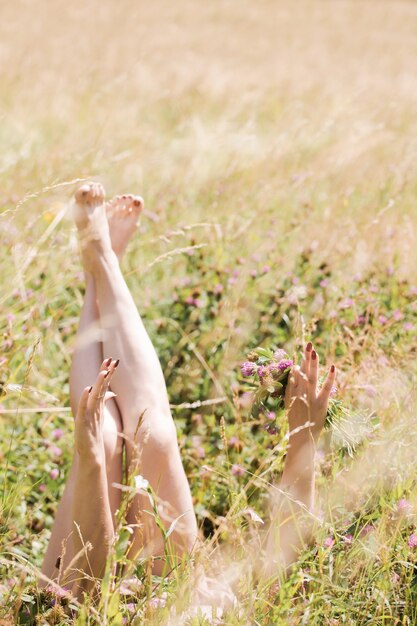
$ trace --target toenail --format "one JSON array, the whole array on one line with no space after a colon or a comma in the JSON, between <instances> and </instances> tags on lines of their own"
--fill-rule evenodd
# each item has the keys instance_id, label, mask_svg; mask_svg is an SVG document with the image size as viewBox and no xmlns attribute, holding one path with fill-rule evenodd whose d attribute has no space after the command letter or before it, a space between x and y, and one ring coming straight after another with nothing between
<instances>
[{"instance_id":1,"label":"toenail","mask_svg":"<svg viewBox=\"0 0 417 626\"><path fill-rule=\"evenodd\" d=\"M135 206L140 206L141 202L139 200L135 199L133 203Z\"/></svg>"}]
</instances>

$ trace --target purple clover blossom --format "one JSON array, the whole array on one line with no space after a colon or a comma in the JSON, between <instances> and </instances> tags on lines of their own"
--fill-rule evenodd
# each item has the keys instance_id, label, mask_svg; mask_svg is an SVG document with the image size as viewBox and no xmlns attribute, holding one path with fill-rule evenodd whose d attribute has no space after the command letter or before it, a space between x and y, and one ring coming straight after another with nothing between
<instances>
[{"instance_id":1,"label":"purple clover blossom","mask_svg":"<svg viewBox=\"0 0 417 626\"><path fill-rule=\"evenodd\" d=\"M249 362L244 362L241 366L241 371L243 376L248 377L246 376L251 376L255 373L256 369L256 365L252 362L247 361Z\"/></svg>"},{"instance_id":2,"label":"purple clover blossom","mask_svg":"<svg viewBox=\"0 0 417 626\"><path fill-rule=\"evenodd\" d=\"M51 435L54 440L60 440L63 435L63 431L61 428L57 428L52 431Z\"/></svg>"},{"instance_id":3,"label":"purple clover blossom","mask_svg":"<svg viewBox=\"0 0 417 626\"><path fill-rule=\"evenodd\" d=\"M278 369L282 372L289 368L291 368L293 365L293 361L290 359L282 359L278 364Z\"/></svg>"},{"instance_id":4,"label":"purple clover blossom","mask_svg":"<svg viewBox=\"0 0 417 626\"><path fill-rule=\"evenodd\" d=\"M396 321L400 321L404 318L404 314L399 310L395 310L393 313L393 319Z\"/></svg>"},{"instance_id":5,"label":"purple clover blossom","mask_svg":"<svg viewBox=\"0 0 417 626\"><path fill-rule=\"evenodd\" d=\"M413 549L417 547L417 534L413 533L409 536L407 544L410 549Z\"/></svg>"},{"instance_id":6,"label":"purple clover blossom","mask_svg":"<svg viewBox=\"0 0 417 626\"><path fill-rule=\"evenodd\" d=\"M388 322L388 318L385 315L381 314L380 316L379 314L378 320L379 324L384 325Z\"/></svg>"},{"instance_id":7,"label":"purple clover blossom","mask_svg":"<svg viewBox=\"0 0 417 626\"><path fill-rule=\"evenodd\" d=\"M267 374L268 370L269 369L265 366L259 366L257 372L258 375L261 381L262 381L263 377Z\"/></svg>"},{"instance_id":8,"label":"purple clover blossom","mask_svg":"<svg viewBox=\"0 0 417 626\"><path fill-rule=\"evenodd\" d=\"M287 353L282 349L278 349L274 352L274 356L275 360L280 361L288 357Z\"/></svg>"},{"instance_id":9,"label":"purple clover blossom","mask_svg":"<svg viewBox=\"0 0 417 626\"><path fill-rule=\"evenodd\" d=\"M237 464L233 464L231 468L231 473L235 476L240 477L244 475L245 474L245 470L241 465Z\"/></svg>"},{"instance_id":10,"label":"purple clover blossom","mask_svg":"<svg viewBox=\"0 0 417 626\"><path fill-rule=\"evenodd\" d=\"M333 397L337 395L338 389L336 385L332 385L330 393L330 397Z\"/></svg>"},{"instance_id":11,"label":"purple clover blossom","mask_svg":"<svg viewBox=\"0 0 417 626\"><path fill-rule=\"evenodd\" d=\"M59 474L59 470L57 468L53 468L50 472L49 474L51 479L54 480L56 480L58 478Z\"/></svg>"},{"instance_id":12,"label":"purple clover blossom","mask_svg":"<svg viewBox=\"0 0 417 626\"><path fill-rule=\"evenodd\" d=\"M327 536L329 537L326 537L323 543L323 547L326 549L331 549L333 546L335 542L334 538L331 536Z\"/></svg>"},{"instance_id":13,"label":"purple clover blossom","mask_svg":"<svg viewBox=\"0 0 417 626\"><path fill-rule=\"evenodd\" d=\"M397 511L402 514L406 515L410 514L412 510L412 506L410 502L405 498L401 498L397 503Z\"/></svg>"},{"instance_id":14,"label":"purple clover blossom","mask_svg":"<svg viewBox=\"0 0 417 626\"><path fill-rule=\"evenodd\" d=\"M351 545L353 541L353 536L352 534L348 534L344 536L343 539L344 544L349 545Z\"/></svg>"}]
</instances>

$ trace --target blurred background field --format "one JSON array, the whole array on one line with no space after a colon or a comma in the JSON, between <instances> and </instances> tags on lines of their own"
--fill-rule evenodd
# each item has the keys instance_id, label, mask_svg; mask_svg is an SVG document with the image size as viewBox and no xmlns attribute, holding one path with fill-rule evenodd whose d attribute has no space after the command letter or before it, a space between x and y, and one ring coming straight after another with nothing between
<instances>
[{"instance_id":1,"label":"blurred background field","mask_svg":"<svg viewBox=\"0 0 417 626\"><path fill-rule=\"evenodd\" d=\"M72 443L68 391L69 363L83 292L76 236L69 212L69 200L79 180L100 179L110 195L126 192L143 194L147 209L123 268L163 364L200 525L208 538L217 530L238 556L257 525L244 514L250 506L266 521L268 508L265 483L276 481L281 470L283 425L264 416L251 421L239 364L255 345L282 346L292 353L308 338L317 341L321 359L339 365L339 394L359 418L350 426L359 441L352 459L339 441L326 435L318 469L323 525L316 542L275 596L240 582L241 609L224 622L234 624L415 624L416 580L415 394L417 306L416 154L417 150L417 4L411 1L279 0L141 2L133 1L0 1L1 122L0 127L1 338L0 369L1 549L0 622L32 624L39 609L44 616L37 623L71 623L58 606L38 608L32 567L39 567L70 461ZM119 604L127 623L164 622L176 588L149 583L137 607ZM78 617L79 623L96 623L93 610ZM120 612L101 623L119 623Z\"/></svg>"}]
</instances>

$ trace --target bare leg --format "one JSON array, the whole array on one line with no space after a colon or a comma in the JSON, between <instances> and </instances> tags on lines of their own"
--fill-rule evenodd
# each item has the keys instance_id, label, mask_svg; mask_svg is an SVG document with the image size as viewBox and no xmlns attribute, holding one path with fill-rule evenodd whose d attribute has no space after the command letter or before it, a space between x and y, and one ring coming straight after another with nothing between
<instances>
[{"instance_id":1,"label":"bare leg","mask_svg":"<svg viewBox=\"0 0 417 626\"><path fill-rule=\"evenodd\" d=\"M184 472L178 448L175 426L170 411L164 378L158 358L121 272L117 256L112 249L104 205L91 211L85 201L94 185L82 187L76 195L80 208L84 210L92 235L84 251L84 262L87 269L94 277L101 323L104 352L120 359L120 365L112 380L112 389L117 395L117 402L122 418L124 434L127 438L126 447L128 465L135 459L135 443L140 447L140 473L148 480L162 502L159 511L167 527L181 514L181 519L171 537L175 553L179 555L191 549L197 539L197 529L188 482ZM137 496L129 512L129 523L142 523L142 529L135 532L133 551L143 550L142 554L157 556L164 554L162 536L155 523L153 517L145 512L150 508L147 500ZM164 568L162 562L157 562L153 570L158 573ZM138 420L142 414L143 418L135 441Z\"/></svg>"},{"instance_id":2,"label":"bare leg","mask_svg":"<svg viewBox=\"0 0 417 626\"><path fill-rule=\"evenodd\" d=\"M91 274L86 273L86 291L73 356L70 377L70 397L72 410L74 416L85 384L94 380L103 360L100 327L94 282ZM52 579L58 572L56 566L57 560L63 551L63 542L65 545L65 553L61 567L62 572L74 556L73 541L68 539L73 530L70 512L72 505L77 477L79 473L79 458L75 450L73 462L65 489L57 510L51 537L43 564L43 572ZM107 402L104 412L103 432L106 461L106 471L109 488L109 498L113 516L120 503L120 491L111 486L115 482L120 483L122 475L122 439L117 435L121 430L121 419L116 403L113 399Z\"/></svg>"}]
</instances>

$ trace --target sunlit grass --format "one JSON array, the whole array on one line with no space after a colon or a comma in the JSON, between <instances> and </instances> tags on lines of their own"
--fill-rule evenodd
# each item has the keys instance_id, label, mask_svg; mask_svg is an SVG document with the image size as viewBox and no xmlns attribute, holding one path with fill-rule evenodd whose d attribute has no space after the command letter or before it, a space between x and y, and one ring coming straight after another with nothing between
<instances>
[{"instance_id":1,"label":"sunlit grass","mask_svg":"<svg viewBox=\"0 0 417 626\"><path fill-rule=\"evenodd\" d=\"M71 351L84 289L68 201L79 179L99 178L111 194L126 191L143 194L147 206L140 231L124 264L130 286L161 357L172 404L219 402L191 410L173 406L183 458L191 483L198 521L207 537L219 537L226 547L218 556L225 578L233 581L241 604L226 624L415 624L416 552L408 543L416 525L415 444L415 344L417 307L416 140L417 79L415 75L417 6L412 2L249 1L177 2L27 2L21 0L2 6L0 57L2 71L0 180L1 277L0 436L1 559L0 618L14 623L37 598L33 586L71 459L72 435L68 380ZM242 513L249 506L266 521L268 513L268 485L277 481L283 459L283 432L274 436L250 419L238 366L250 348L280 344L292 353L305 338L315 338L322 360L338 362L339 392L354 414L366 416L367 427L353 460L326 436L318 470L320 525L315 542L292 574L274 593L262 588L248 572L244 547L256 541L259 526ZM177 591L186 578L186 564L172 582L144 579L137 608L117 598L79 614L78 624L100 622L117 623L120 607L132 623L164 622L170 605L187 596ZM71 623L58 607L47 623ZM411 507L406 516L398 512L398 502L405 498ZM246 468L243 477L231 473L233 463ZM236 571L229 565L235 557L241 564Z\"/></svg>"}]
</instances>

